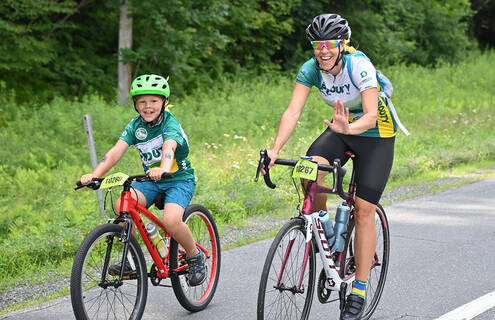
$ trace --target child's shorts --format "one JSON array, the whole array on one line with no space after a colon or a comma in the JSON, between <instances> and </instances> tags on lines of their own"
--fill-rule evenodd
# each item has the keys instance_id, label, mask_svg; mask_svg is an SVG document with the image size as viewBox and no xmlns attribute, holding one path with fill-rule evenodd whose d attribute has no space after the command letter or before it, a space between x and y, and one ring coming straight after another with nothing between
<instances>
[{"instance_id":1,"label":"child's shorts","mask_svg":"<svg viewBox=\"0 0 495 320\"><path fill-rule=\"evenodd\" d=\"M171 182L158 183L149 181L145 182L137 182L132 184L131 186L145 195L148 209L152 205L159 194L165 194L165 198L164 203L174 203L178 204L185 209L189 205L195 190L195 179L186 179L188 180L170 181Z\"/></svg>"}]
</instances>

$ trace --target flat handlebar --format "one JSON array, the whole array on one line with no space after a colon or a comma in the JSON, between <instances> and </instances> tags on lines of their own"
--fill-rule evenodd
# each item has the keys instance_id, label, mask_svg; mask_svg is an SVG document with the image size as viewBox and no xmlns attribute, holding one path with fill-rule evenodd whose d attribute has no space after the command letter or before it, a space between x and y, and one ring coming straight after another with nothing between
<instances>
[{"instance_id":1,"label":"flat handlebar","mask_svg":"<svg viewBox=\"0 0 495 320\"><path fill-rule=\"evenodd\" d=\"M93 178L87 185L83 185L80 180L76 182L76 188L73 190L77 190L82 188L87 187L94 190L98 190L99 189L104 178ZM124 186L128 185L129 186L133 181L139 182L154 181L149 176L145 174L143 174L139 175L129 176L124 183ZM168 172L164 172L161 177L163 179L173 178L173 173Z\"/></svg>"},{"instance_id":2,"label":"flat handlebar","mask_svg":"<svg viewBox=\"0 0 495 320\"><path fill-rule=\"evenodd\" d=\"M335 159L332 165L318 164L318 170L325 171L333 173L333 182L332 193L338 194L342 199L347 200L351 197L351 194L347 192L344 192L342 184L343 183L343 179L346 173L346 169L341 166L340 159ZM257 182L262 168L266 171L265 175L263 176L265 183L269 188L274 189L276 186L271 180L268 166L271 160L268 156L266 149L260 150L260 157L255 179L255 182ZM298 160L280 159L276 159L275 164L290 166L295 166L298 162Z\"/></svg>"}]
</instances>

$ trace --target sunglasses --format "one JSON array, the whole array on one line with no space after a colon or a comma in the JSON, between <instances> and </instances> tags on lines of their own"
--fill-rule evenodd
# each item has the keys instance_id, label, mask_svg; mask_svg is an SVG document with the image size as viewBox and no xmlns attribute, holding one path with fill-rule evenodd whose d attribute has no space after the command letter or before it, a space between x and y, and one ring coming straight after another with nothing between
<instances>
[{"instance_id":1,"label":"sunglasses","mask_svg":"<svg viewBox=\"0 0 495 320\"><path fill-rule=\"evenodd\" d=\"M311 41L311 43L314 49L318 49L320 50L324 48L324 47L328 49L333 49L338 47L341 41L342 40L325 40L323 41Z\"/></svg>"}]
</instances>

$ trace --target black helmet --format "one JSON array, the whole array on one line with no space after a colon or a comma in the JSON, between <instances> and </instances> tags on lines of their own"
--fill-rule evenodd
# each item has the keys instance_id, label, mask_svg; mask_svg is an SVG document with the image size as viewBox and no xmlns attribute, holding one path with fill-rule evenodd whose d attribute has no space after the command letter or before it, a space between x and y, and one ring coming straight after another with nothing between
<instances>
[{"instance_id":1,"label":"black helmet","mask_svg":"<svg viewBox=\"0 0 495 320\"><path fill-rule=\"evenodd\" d=\"M306 34L309 40L309 41L332 40L349 40L351 36L351 30L348 24L347 20L343 19L340 15L336 14L322 14L317 16L316 16L306 29Z\"/></svg>"}]
</instances>

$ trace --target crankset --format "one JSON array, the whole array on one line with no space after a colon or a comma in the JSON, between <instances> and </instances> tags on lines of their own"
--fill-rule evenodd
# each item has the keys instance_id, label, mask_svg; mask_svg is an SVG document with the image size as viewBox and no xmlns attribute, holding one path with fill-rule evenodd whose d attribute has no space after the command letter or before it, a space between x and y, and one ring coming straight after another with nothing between
<instances>
[{"instance_id":1,"label":"crankset","mask_svg":"<svg viewBox=\"0 0 495 320\"><path fill-rule=\"evenodd\" d=\"M158 277L158 270L157 266L153 263L151 267L149 275L150 281L154 286L158 286L160 284L161 280L162 279Z\"/></svg>"},{"instance_id":2,"label":"crankset","mask_svg":"<svg viewBox=\"0 0 495 320\"><path fill-rule=\"evenodd\" d=\"M327 280L326 275L326 274L323 268L322 268L318 279L317 292L317 294L319 302L323 304L331 302L332 301L329 301L331 293L331 290L325 288L325 284Z\"/></svg>"}]
</instances>

